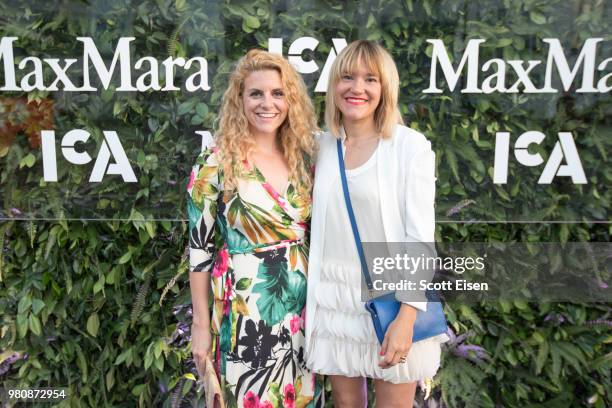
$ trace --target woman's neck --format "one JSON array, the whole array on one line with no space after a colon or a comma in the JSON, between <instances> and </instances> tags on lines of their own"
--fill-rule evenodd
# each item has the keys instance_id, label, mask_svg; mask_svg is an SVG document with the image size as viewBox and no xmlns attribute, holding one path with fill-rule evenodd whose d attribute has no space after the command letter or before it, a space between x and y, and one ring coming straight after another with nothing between
<instances>
[{"instance_id":1,"label":"woman's neck","mask_svg":"<svg viewBox=\"0 0 612 408\"><path fill-rule=\"evenodd\" d=\"M278 142L277 134L265 134L261 133L254 136L254 137L257 150L262 153L267 154L279 151L279 146Z\"/></svg>"},{"instance_id":2,"label":"woman's neck","mask_svg":"<svg viewBox=\"0 0 612 408\"><path fill-rule=\"evenodd\" d=\"M374 121L371 117L369 120L363 121L344 121L343 125L345 133L348 139L355 141L372 138L378 134Z\"/></svg>"}]
</instances>

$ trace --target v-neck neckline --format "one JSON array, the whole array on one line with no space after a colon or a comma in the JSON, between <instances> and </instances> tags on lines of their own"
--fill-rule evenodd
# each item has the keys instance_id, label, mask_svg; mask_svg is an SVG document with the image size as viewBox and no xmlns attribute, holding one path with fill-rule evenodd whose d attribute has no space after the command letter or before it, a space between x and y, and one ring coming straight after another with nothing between
<instances>
[{"instance_id":1,"label":"v-neck neckline","mask_svg":"<svg viewBox=\"0 0 612 408\"><path fill-rule=\"evenodd\" d=\"M253 167L256 172L258 173L261 178L263 183L269 185L274 192L278 195L283 198L285 198L289 188L290 182L289 178L288 176L287 181L285 184L285 188L282 195L277 188L272 185L267 179L261 170L253 163Z\"/></svg>"}]
</instances>

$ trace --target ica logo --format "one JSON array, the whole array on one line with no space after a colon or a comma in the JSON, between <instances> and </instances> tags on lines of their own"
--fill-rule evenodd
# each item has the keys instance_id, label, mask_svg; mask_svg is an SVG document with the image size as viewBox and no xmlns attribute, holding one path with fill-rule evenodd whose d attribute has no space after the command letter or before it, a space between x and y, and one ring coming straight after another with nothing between
<instances>
[{"instance_id":1,"label":"ica logo","mask_svg":"<svg viewBox=\"0 0 612 408\"><path fill-rule=\"evenodd\" d=\"M313 60L304 60L303 56L304 50L309 50L314 51L319 44L318 40L312 37L300 37L290 44L288 51L288 60L294 65L298 72L305 74L313 73L319 70L318 64ZM341 38L334 38L332 41L332 47L329 53L314 91L322 93L326 92L331 66L339 52L347 46L346 40ZM269 52L282 55L283 49L283 38L269 38L268 45Z\"/></svg>"},{"instance_id":2,"label":"ica logo","mask_svg":"<svg viewBox=\"0 0 612 408\"><path fill-rule=\"evenodd\" d=\"M557 141L542 171L538 184L550 184L555 176L565 176L571 177L573 184L586 184L587 182L584 170L571 132L559 132ZM514 143L514 155L517 162L522 165L530 167L539 166L545 162L539 152L529 152L530 145L535 144L540 145L545 138L543 133L536 131L527 131L519 136ZM510 132L497 132L496 136L493 180L495 184L507 184L510 144Z\"/></svg>"},{"instance_id":3,"label":"ica logo","mask_svg":"<svg viewBox=\"0 0 612 408\"><path fill-rule=\"evenodd\" d=\"M125 182L138 182L117 134L115 131L103 131L104 138L97 154L90 177L88 182L101 182L105 175L120 175ZM61 141L61 154L68 162L77 165L84 165L91 162L92 158L87 151L78 151L75 147L77 143L84 143L90 138L90 133L81 129L75 129L66 133ZM56 141L55 130L43 130L41 133L44 180L48 182L58 182L57 174ZM110 163L112 157L115 163Z\"/></svg>"}]
</instances>

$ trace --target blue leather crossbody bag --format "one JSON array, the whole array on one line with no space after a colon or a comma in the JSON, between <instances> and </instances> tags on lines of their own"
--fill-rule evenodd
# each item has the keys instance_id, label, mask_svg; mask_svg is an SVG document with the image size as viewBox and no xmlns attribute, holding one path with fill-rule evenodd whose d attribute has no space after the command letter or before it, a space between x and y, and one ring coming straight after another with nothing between
<instances>
[{"instance_id":1,"label":"blue leather crossbody bag","mask_svg":"<svg viewBox=\"0 0 612 408\"><path fill-rule=\"evenodd\" d=\"M436 298L435 293L427 291L425 296L428 300L426 311L418 310L416 319L413 328L413 342L419 341L447 332L447 324L441 303ZM365 303L365 307L370 313L378 340L382 344L386 331L399 312L402 303L395 299L395 293L393 292L370 299ZM362 273L370 294L374 289L367 265L349 194L341 142L338 138L337 143L338 160L344 198L361 264Z\"/></svg>"}]
</instances>

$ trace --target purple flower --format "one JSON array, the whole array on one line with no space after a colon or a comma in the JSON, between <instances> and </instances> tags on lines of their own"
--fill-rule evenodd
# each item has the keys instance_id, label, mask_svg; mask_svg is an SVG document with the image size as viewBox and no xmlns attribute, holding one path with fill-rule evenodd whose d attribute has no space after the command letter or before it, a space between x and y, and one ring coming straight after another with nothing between
<instances>
[{"instance_id":1,"label":"purple flower","mask_svg":"<svg viewBox=\"0 0 612 408\"><path fill-rule=\"evenodd\" d=\"M168 390L166 385L160 382L158 385L160 392L163 394L167 393Z\"/></svg>"},{"instance_id":2,"label":"purple flower","mask_svg":"<svg viewBox=\"0 0 612 408\"><path fill-rule=\"evenodd\" d=\"M450 216L449 217L458 213L464 208L469 206L470 205L475 203L475 201L471 199L466 199L461 201L447 211L446 216Z\"/></svg>"},{"instance_id":3,"label":"purple flower","mask_svg":"<svg viewBox=\"0 0 612 408\"><path fill-rule=\"evenodd\" d=\"M451 340L445 344L453 354L457 356L471 361L475 363L481 363L489 359L488 352L483 347L476 345L468 345L463 343L469 336L470 332L464 333L458 336L454 333L450 327L447 329L447 334L450 339Z\"/></svg>"},{"instance_id":4,"label":"purple flower","mask_svg":"<svg viewBox=\"0 0 612 408\"><path fill-rule=\"evenodd\" d=\"M28 358L28 354L26 353L23 354L19 352L14 352L11 354L2 361L0 361L0 376L1 376L8 372L12 365L19 360L24 359L24 360Z\"/></svg>"}]
</instances>

